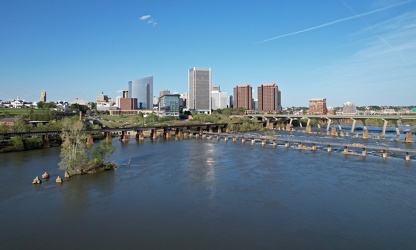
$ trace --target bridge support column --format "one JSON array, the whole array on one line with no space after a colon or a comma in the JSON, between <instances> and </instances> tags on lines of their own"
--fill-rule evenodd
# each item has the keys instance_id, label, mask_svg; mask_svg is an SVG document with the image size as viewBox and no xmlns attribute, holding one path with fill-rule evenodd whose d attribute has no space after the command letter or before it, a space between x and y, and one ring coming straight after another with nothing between
<instances>
[{"instance_id":1,"label":"bridge support column","mask_svg":"<svg viewBox=\"0 0 416 250\"><path fill-rule=\"evenodd\" d=\"M236 142L236 138L235 135L232 139L233 142Z\"/></svg>"},{"instance_id":2,"label":"bridge support column","mask_svg":"<svg viewBox=\"0 0 416 250\"><path fill-rule=\"evenodd\" d=\"M285 147L288 148L289 148L290 145L288 141L285 141Z\"/></svg>"},{"instance_id":3,"label":"bridge support column","mask_svg":"<svg viewBox=\"0 0 416 250\"><path fill-rule=\"evenodd\" d=\"M346 146L344 146L343 154L347 154L348 152L348 147Z\"/></svg>"},{"instance_id":4,"label":"bridge support column","mask_svg":"<svg viewBox=\"0 0 416 250\"><path fill-rule=\"evenodd\" d=\"M386 159L387 158L387 154L386 150L382 150L382 155L383 159Z\"/></svg>"},{"instance_id":5,"label":"bridge support column","mask_svg":"<svg viewBox=\"0 0 416 250\"><path fill-rule=\"evenodd\" d=\"M300 142L298 142L298 149L302 149L302 143Z\"/></svg>"},{"instance_id":6,"label":"bridge support column","mask_svg":"<svg viewBox=\"0 0 416 250\"><path fill-rule=\"evenodd\" d=\"M299 127L302 128L303 128L303 126L301 122L301 119L298 119L299 123Z\"/></svg>"},{"instance_id":7,"label":"bridge support column","mask_svg":"<svg viewBox=\"0 0 416 250\"><path fill-rule=\"evenodd\" d=\"M105 132L105 139L107 142L112 141L111 132Z\"/></svg>"},{"instance_id":8,"label":"bridge support column","mask_svg":"<svg viewBox=\"0 0 416 250\"><path fill-rule=\"evenodd\" d=\"M219 136L221 135L217 135L217 140L219 141L221 137Z\"/></svg>"},{"instance_id":9,"label":"bridge support column","mask_svg":"<svg viewBox=\"0 0 416 250\"><path fill-rule=\"evenodd\" d=\"M368 130L365 126L363 129L363 134L362 138L364 139L368 139Z\"/></svg>"},{"instance_id":10,"label":"bridge support column","mask_svg":"<svg viewBox=\"0 0 416 250\"><path fill-rule=\"evenodd\" d=\"M312 151L316 151L316 147L317 149L316 144L312 144L312 149L311 147Z\"/></svg>"},{"instance_id":11,"label":"bridge support column","mask_svg":"<svg viewBox=\"0 0 416 250\"><path fill-rule=\"evenodd\" d=\"M157 139L157 133L156 129L151 129L151 138L153 139Z\"/></svg>"},{"instance_id":12,"label":"bridge support column","mask_svg":"<svg viewBox=\"0 0 416 250\"><path fill-rule=\"evenodd\" d=\"M242 144L244 144L246 142L246 138L244 137L242 137L241 142L242 140Z\"/></svg>"},{"instance_id":13,"label":"bridge support column","mask_svg":"<svg viewBox=\"0 0 416 250\"><path fill-rule=\"evenodd\" d=\"M306 133L310 134L311 133L312 133L311 127L312 126L308 125L306 127Z\"/></svg>"},{"instance_id":14,"label":"bridge support column","mask_svg":"<svg viewBox=\"0 0 416 250\"><path fill-rule=\"evenodd\" d=\"M351 134L354 133L356 122L356 120L352 118L351 119L353 122L351 128L351 132L350 130Z\"/></svg>"},{"instance_id":15,"label":"bridge support column","mask_svg":"<svg viewBox=\"0 0 416 250\"><path fill-rule=\"evenodd\" d=\"M405 160L408 161L410 161L410 156L409 152L406 152Z\"/></svg>"},{"instance_id":16,"label":"bridge support column","mask_svg":"<svg viewBox=\"0 0 416 250\"><path fill-rule=\"evenodd\" d=\"M307 118L307 127L311 125L310 124L311 119L309 118Z\"/></svg>"},{"instance_id":17,"label":"bridge support column","mask_svg":"<svg viewBox=\"0 0 416 250\"><path fill-rule=\"evenodd\" d=\"M126 131L122 131L121 133L120 140L123 142L125 142L129 140L128 136Z\"/></svg>"},{"instance_id":18,"label":"bridge support column","mask_svg":"<svg viewBox=\"0 0 416 250\"><path fill-rule=\"evenodd\" d=\"M209 133L213 133L213 127L212 126L208 126L208 129Z\"/></svg>"},{"instance_id":19,"label":"bridge support column","mask_svg":"<svg viewBox=\"0 0 416 250\"><path fill-rule=\"evenodd\" d=\"M328 118L327 119L327 127L326 131L329 131L332 120Z\"/></svg>"},{"instance_id":20,"label":"bridge support column","mask_svg":"<svg viewBox=\"0 0 416 250\"><path fill-rule=\"evenodd\" d=\"M384 138L385 138L386 129L387 127L388 121L384 119L382 119L384 123L383 126L381 137Z\"/></svg>"},{"instance_id":21,"label":"bridge support column","mask_svg":"<svg viewBox=\"0 0 416 250\"><path fill-rule=\"evenodd\" d=\"M277 141L275 140L274 139L272 144L274 148L275 147L277 146Z\"/></svg>"},{"instance_id":22,"label":"bridge support column","mask_svg":"<svg viewBox=\"0 0 416 250\"><path fill-rule=\"evenodd\" d=\"M332 127L331 135L334 137L337 137L338 135L336 127Z\"/></svg>"},{"instance_id":23,"label":"bridge support column","mask_svg":"<svg viewBox=\"0 0 416 250\"><path fill-rule=\"evenodd\" d=\"M408 143L413 143L412 135L412 131L407 131L406 134L405 142Z\"/></svg>"},{"instance_id":24,"label":"bridge support column","mask_svg":"<svg viewBox=\"0 0 416 250\"><path fill-rule=\"evenodd\" d=\"M328 145L327 147L327 151L330 152L332 152L332 148L331 145Z\"/></svg>"},{"instance_id":25,"label":"bridge support column","mask_svg":"<svg viewBox=\"0 0 416 250\"><path fill-rule=\"evenodd\" d=\"M42 136L43 146L44 148L48 148L50 147L48 135L44 135Z\"/></svg>"},{"instance_id":26,"label":"bridge support column","mask_svg":"<svg viewBox=\"0 0 416 250\"><path fill-rule=\"evenodd\" d=\"M222 127L218 127L218 133L222 133Z\"/></svg>"},{"instance_id":27,"label":"bridge support column","mask_svg":"<svg viewBox=\"0 0 416 250\"><path fill-rule=\"evenodd\" d=\"M265 146L266 144L266 140L264 139L262 139L262 146Z\"/></svg>"},{"instance_id":28,"label":"bridge support column","mask_svg":"<svg viewBox=\"0 0 416 250\"><path fill-rule=\"evenodd\" d=\"M397 120L395 124L396 136L398 139L400 136L400 130L398 126L399 124L399 120Z\"/></svg>"},{"instance_id":29,"label":"bridge support column","mask_svg":"<svg viewBox=\"0 0 416 250\"><path fill-rule=\"evenodd\" d=\"M366 149L367 148L362 148L362 156L365 157L366 157L367 154Z\"/></svg>"},{"instance_id":30,"label":"bridge support column","mask_svg":"<svg viewBox=\"0 0 416 250\"><path fill-rule=\"evenodd\" d=\"M144 135L143 130L138 130L136 133L136 139L143 140L144 139Z\"/></svg>"},{"instance_id":31,"label":"bridge support column","mask_svg":"<svg viewBox=\"0 0 416 250\"><path fill-rule=\"evenodd\" d=\"M255 141L254 136L251 140L251 144L254 145L255 143Z\"/></svg>"},{"instance_id":32,"label":"bridge support column","mask_svg":"<svg viewBox=\"0 0 416 250\"><path fill-rule=\"evenodd\" d=\"M203 132L203 128L201 126L199 129L199 135L202 136Z\"/></svg>"},{"instance_id":33,"label":"bridge support column","mask_svg":"<svg viewBox=\"0 0 416 250\"><path fill-rule=\"evenodd\" d=\"M169 139L170 137L170 130L164 129L164 133L163 131L164 135L165 140L166 139Z\"/></svg>"},{"instance_id":34,"label":"bridge support column","mask_svg":"<svg viewBox=\"0 0 416 250\"><path fill-rule=\"evenodd\" d=\"M227 143L228 140L228 136L225 136L224 139Z\"/></svg>"}]
</instances>

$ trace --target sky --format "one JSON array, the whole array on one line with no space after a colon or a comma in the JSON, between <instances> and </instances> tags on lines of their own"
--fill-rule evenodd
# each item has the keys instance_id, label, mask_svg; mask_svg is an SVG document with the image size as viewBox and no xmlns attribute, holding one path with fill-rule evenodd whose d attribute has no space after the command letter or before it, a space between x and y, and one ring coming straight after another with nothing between
<instances>
[{"instance_id":1,"label":"sky","mask_svg":"<svg viewBox=\"0 0 416 250\"><path fill-rule=\"evenodd\" d=\"M158 95L160 90L167 89L173 92L184 93L188 91L188 70L193 67L208 67L212 69L212 84L220 85L222 91L231 95L236 84L250 84L255 92L253 96L257 99L257 88L260 84L275 82L282 94L282 107L307 106L309 98L326 98L328 106L340 107L347 101L359 106L377 105L382 106L405 106L416 105L416 0L294 0L290 1L274 0L212 0L208 1L188 0L169 1L153 0L40 0L0 0L0 100L21 98L27 101L39 101L41 91L46 89L48 101L83 99L94 102L97 95L103 93L114 98L121 95L120 90L128 88L128 81L150 76L154 77L153 94Z\"/></svg>"}]
</instances>

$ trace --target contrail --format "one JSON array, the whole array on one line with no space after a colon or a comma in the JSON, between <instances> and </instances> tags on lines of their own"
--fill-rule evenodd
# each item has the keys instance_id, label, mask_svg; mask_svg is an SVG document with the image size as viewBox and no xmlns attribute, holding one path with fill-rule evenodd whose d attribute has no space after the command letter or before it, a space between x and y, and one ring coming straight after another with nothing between
<instances>
[{"instance_id":1,"label":"contrail","mask_svg":"<svg viewBox=\"0 0 416 250\"><path fill-rule=\"evenodd\" d=\"M298 34L322 28L328 26L347 21L361 17L376 13L399 6L412 2L413 2L413 0L409 0L407 1L390 5L385 7L362 13L348 17L340 19L326 23L316 26L298 31L282 35L257 42L258 43L262 43L281 38Z\"/></svg>"}]
</instances>

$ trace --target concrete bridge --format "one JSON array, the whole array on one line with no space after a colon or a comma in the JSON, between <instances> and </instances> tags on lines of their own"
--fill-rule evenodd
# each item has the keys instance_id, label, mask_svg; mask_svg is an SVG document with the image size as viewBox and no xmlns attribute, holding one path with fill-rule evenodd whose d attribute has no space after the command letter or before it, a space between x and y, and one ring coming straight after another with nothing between
<instances>
[{"instance_id":1,"label":"concrete bridge","mask_svg":"<svg viewBox=\"0 0 416 250\"><path fill-rule=\"evenodd\" d=\"M81 133L89 134L86 140L87 144L93 144L93 134L104 134L106 140L112 140L112 136L120 136L120 141L128 141L131 136L135 136L137 139L141 140L145 138L145 131L147 131L149 135L153 140L160 136L167 138L174 136L187 136L190 130L198 130L201 135L203 131L214 132L222 132L227 127L227 123L203 123L199 124L170 125L165 125L146 127L137 126L118 128L109 128L85 130L82 130ZM0 133L0 137L4 138L8 138L16 136L25 137L42 137L43 141L45 147L49 147L49 136L56 135L60 135L62 131L35 131L31 132L22 132Z\"/></svg>"},{"instance_id":2,"label":"concrete bridge","mask_svg":"<svg viewBox=\"0 0 416 250\"><path fill-rule=\"evenodd\" d=\"M302 127L301 119L307 119L306 131L309 132L311 131L310 122L313 119L326 121L326 130L329 131L332 123L336 122L340 131L342 131L341 122L348 120L352 122L351 129L350 133L354 133L357 121L360 121L363 125L363 138L366 139L368 138L368 130L366 121L369 119L378 119L383 121L383 125L381 135L384 139L386 133L387 125L389 121L393 121L395 125L396 135L399 136L400 134L399 123L403 123L403 121L410 120L416 120L416 115L294 115L272 114L249 114L244 116L246 116L252 119L262 120L266 122L266 127L273 128L277 122L282 121L288 122L286 129L290 129L294 120L296 120L299 122L299 126ZM317 127L320 127L319 123Z\"/></svg>"},{"instance_id":3,"label":"concrete bridge","mask_svg":"<svg viewBox=\"0 0 416 250\"><path fill-rule=\"evenodd\" d=\"M227 133L218 133L204 132L202 138L214 139L212 138L215 137L219 140L223 139L227 142L231 137L233 142L241 141L242 145L249 141L254 145L259 142L264 146L269 144L275 147L279 144L280 145L284 145L287 149L291 145L295 145L295 148L299 150L305 150L316 151L318 146L325 148L330 154L335 146L342 149L342 154L347 155L359 156L366 157L369 150L378 151L383 159L387 159L388 152L392 153L403 153L406 161L410 161L410 155L416 155L416 150L405 148L382 147L376 146L370 146L358 143L354 143L350 144L337 142L328 142L308 140L291 139L285 138L280 138L273 136L251 136L239 135ZM350 151L349 149L353 149L355 151ZM362 152L356 152L360 150Z\"/></svg>"}]
</instances>

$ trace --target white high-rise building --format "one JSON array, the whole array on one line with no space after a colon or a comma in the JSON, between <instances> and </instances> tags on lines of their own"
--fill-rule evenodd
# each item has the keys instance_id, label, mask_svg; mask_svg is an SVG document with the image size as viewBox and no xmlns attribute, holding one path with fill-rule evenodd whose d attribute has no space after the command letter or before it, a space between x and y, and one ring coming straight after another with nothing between
<instances>
[{"instance_id":1,"label":"white high-rise building","mask_svg":"<svg viewBox=\"0 0 416 250\"><path fill-rule=\"evenodd\" d=\"M188 99L187 106L188 110L193 111L200 113L204 113L209 114L211 113L211 68L194 68L189 69L188 76Z\"/></svg>"},{"instance_id":2,"label":"white high-rise building","mask_svg":"<svg viewBox=\"0 0 416 250\"><path fill-rule=\"evenodd\" d=\"M220 90L220 86L216 85L212 85L211 100L212 100L211 107L212 105L212 110L223 109L227 108L228 102L227 93L225 92L221 92Z\"/></svg>"}]
</instances>

